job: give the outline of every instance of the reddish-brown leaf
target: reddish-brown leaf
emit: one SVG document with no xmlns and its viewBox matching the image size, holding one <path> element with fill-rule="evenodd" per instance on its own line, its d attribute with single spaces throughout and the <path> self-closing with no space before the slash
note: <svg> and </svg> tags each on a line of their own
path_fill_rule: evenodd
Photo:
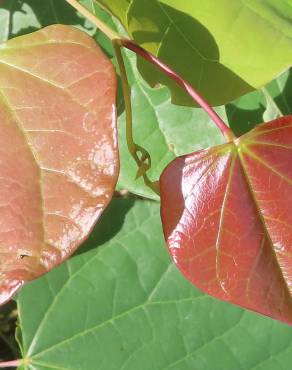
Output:
<svg viewBox="0 0 292 370">
<path fill-rule="evenodd" d="M 117 180 L 119 164 L 117 143 L 115 97 L 116 93 L 116 76 L 112 65 L 90 37 L 76 29 L 65 26 L 55 25 L 29 35 L 13 39 L 0 47 L 0 303 L 7 302 L 23 283 L 44 273 L 67 258 L 87 236 L 111 198 Z"/>
<path fill-rule="evenodd" d="M 165 236 L 169 250 L 175 262 L 184 275 L 198 287 L 213 296 L 288 323 L 292 325 L 292 133 L 292 116 L 287 116 L 259 126 L 247 134 L 229 143 L 181 157 L 173 161 L 163 173 L 160 180 L 161 192 L 161 213 Z"/>
</svg>

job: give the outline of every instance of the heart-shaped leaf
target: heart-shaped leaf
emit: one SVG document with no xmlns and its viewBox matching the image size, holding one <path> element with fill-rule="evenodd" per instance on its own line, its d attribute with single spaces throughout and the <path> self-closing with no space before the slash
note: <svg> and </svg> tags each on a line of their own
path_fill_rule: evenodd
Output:
<svg viewBox="0 0 292 370">
<path fill-rule="evenodd" d="M 292 212 L 292 116 L 288 116 L 258 126 L 250 132 L 232 142 L 188 155 L 174 160 L 163 173 L 160 180 L 162 201 L 161 212 L 165 236 L 172 257 L 185 276 L 202 290 L 216 297 L 286 322 L 292 325 Z"/>
<path fill-rule="evenodd" d="M 223 0 L 219 1 L 209 0 L 191 0 L 187 1 L 177 0 L 95 0 L 103 5 L 116 16 L 120 19 L 127 31 L 136 42 L 157 56 L 197 88 L 200 93 L 211 105 L 219 105 L 224 104 L 256 88 L 261 87 L 291 65 L 292 55 L 292 12 L 291 3 L 284 0 L 254 1 L 248 0 Z M 171 90 L 173 101 L 178 104 L 193 106 L 193 101 L 176 83 L 147 62 L 139 58 L 138 66 L 144 78 L 153 86 L 159 83 L 167 85 Z"/>
<path fill-rule="evenodd" d="M 117 144 L 115 99 L 116 91 L 116 78 L 113 66 L 90 37 L 74 28 L 55 25 L 29 35 L 13 39 L 0 47 L 0 205 L 0 303 L 7 301 L 23 283 L 44 273 L 67 258 L 86 237 L 111 198 L 117 179 L 119 165 Z"/>
</svg>

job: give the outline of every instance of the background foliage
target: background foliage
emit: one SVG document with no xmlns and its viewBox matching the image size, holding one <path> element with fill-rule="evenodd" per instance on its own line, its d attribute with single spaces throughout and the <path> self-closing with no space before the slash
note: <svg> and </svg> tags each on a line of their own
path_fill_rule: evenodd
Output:
<svg viewBox="0 0 292 370">
<path fill-rule="evenodd" d="M 19 324 L 17 335 L 23 357 L 30 357 L 33 361 L 26 369 L 82 369 L 95 368 L 111 370 L 162 369 L 185 370 L 202 369 L 223 370 L 245 369 L 262 370 L 289 369 L 292 358 L 292 331 L 288 326 L 207 297 L 183 279 L 171 262 L 164 245 L 159 217 L 159 204 L 150 200 L 138 200 L 130 194 L 127 199 L 115 199 L 87 242 L 73 258 L 44 277 L 26 286 L 17 299 Z M 139 73 L 134 55 L 126 51 L 125 56 L 132 92 L 135 139 L 151 153 L 153 165 L 150 175 L 155 181 L 164 167 L 176 156 L 223 142 L 221 135 L 200 108 L 171 106 L 171 95 L 165 86 L 150 88 Z M 78 26 L 95 37 L 115 64 L 112 47 L 104 36 L 61 0 L 51 0 L 45 3 L 35 0 L 7 0 L 0 6 L 0 40 L 4 41 L 12 37 L 30 32 L 52 23 L 63 23 Z M 247 94 L 217 109 L 218 113 L 227 121 L 237 134 L 246 132 L 256 124 L 283 114 L 292 113 L 292 79 L 290 71 L 285 71 L 282 75 L 261 89 Z M 157 200 L 156 196 L 139 180 L 135 181 L 136 168 L 126 149 L 124 129 L 124 110 L 120 92 L 118 97 L 120 148 L 122 162 L 119 187 L 147 198 Z M 128 0 L 116 2 L 107 1 L 133 36 L 145 37 L 134 32 L 135 20 L 142 11 L 137 0 L 128 16 Z M 276 19 L 279 28 L 287 30 L 290 14 L 282 1 L 269 1 L 265 4 L 276 4 L 278 11 Z M 122 33 L 121 27 L 90 0 L 82 1 Z M 147 80 L 147 67 L 139 62 L 138 66 Z M 279 50 L 285 52 L 291 61 L 291 46 L 285 50 L 280 44 Z M 270 50 L 268 45 L 261 45 L 261 39 L 254 45 Z M 206 91 L 210 89 L 210 79 L 205 79 Z M 245 93 L 246 84 L 239 85 L 243 87 L 237 94 Z M 184 27 L 188 27 L 188 19 L 183 17 Z M 175 31 L 173 35 L 175 41 L 178 35 Z M 155 73 L 155 82 L 160 81 Z M 269 80 L 266 76 L 260 81 Z M 259 22 L 264 28 L 265 22 Z"/>
<path fill-rule="evenodd" d="M 136 0 L 130 1 L 98 0 L 121 20 L 126 29 L 136 42 L 146 48 L 175 69 L 179 73 L 188 81 L 192 83 L 207 100 L 213 105 L 222 104 L 263 85 L 291 65 L 292 51 L 291 42 L 292 30 L 291 26 L 292 16 L 291 1 L 281 0 L 256 1 L 248 0 L 223 0 L 216 2 L 209 0 L 202 1 L 198 0 L 187 1 L 171 0 L 152 0 L 144 1 Z M 172 81 L 155 68 L 144 61 L 140 60 L 138 66 L 144 77 L 151 85 L 161 82 L 169 86 L 172 93 L 173 101 L 179 104 L 193 105 L 192 100 Z"/>
</svg>

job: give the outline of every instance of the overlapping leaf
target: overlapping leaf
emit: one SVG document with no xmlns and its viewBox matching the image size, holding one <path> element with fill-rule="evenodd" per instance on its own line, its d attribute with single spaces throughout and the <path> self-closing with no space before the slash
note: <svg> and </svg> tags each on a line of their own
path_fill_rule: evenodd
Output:
<svg viewBox="0 0 292 370">
<path fill-rule="evenodd" d="M 180 1 L 176 0 L 125 0 L 117 2 L 116 0 L 98 0 L 120 19 L 134 40 L 150 51 L 171 66 L 196 88 L 213 105 L 225 104 L 255 88 L 261 87 L 291 65 L 292 55 L 292 8 L 291 3 L 284 0 L 255 1 L 249 0 L 225 0 L 221 1 L 205 0 Z M 166 84 L 171 88 L 173 101 L 179 104 L 194 104 L 187 95 L 172 81 L 164 76 L 156 69 L 140 59 L 139 66 L 144 78 L 153 86 L 159 82 Z"/>
<path fill-rule="evenodd" d="M 70 369 L 75 370 L 150 370 L 191 370 L 198 369 L 227 370 L 288 370 L 291 364 L 292 334 L 289 326 L 219 301 L 205 295 L 188 282 L 171 262 L 164 244 L 159 218 L 159 205 L 152 202 L 115 199 L 106 212 L 90 239 L 78 254 L 47 275 L 25 286 L 18 298 L 19 317 L 22 341 L 22 354 L 29 364 L 21 368 L 27 370 Z"/>
<path fill-rule="evenodd" d="M 115 99 L 116 89 L 116 77 L 112 64 L 103 54 L 92 39 L 76 29 L 66 26 L 51 26 L 33 34 L 13 39 L 0 47 L 0 204 L 0 303 L 5 302 L 25 281 L 30 280 L 50 269 L 70 255 L 88 234 L 110 199 L 116 183 L 118 174 L 118 158 Z"/>
<path fill-rule="evenodd" d="M 157 89 L 150 88 L 141 77 L 135 66 L 136 59 L 131 52 L 125 54 L 132 91 L 133 113 L 133 125 L 134 135 L 136 142 L 143 146 L 151 154 L 152 166 L 149 172 L 150 178 L 154 181 L 158 179 L 162 171 L 171 160 L 180 155 L 188 153 L 195 149 L 199 149 L 224 142 L 223 141 L 222 135 L 202 109 L 186 107 L 178 107 L 171 104 L 170 94 L 164 86 Z M 125 112 L 119 116 L 119 141 L 121 160 L 121 170 L 118 185 L 132 192 L 148 198 L 158 199 L 157 195 L 143 183 L 143 179 L 136 179 L 137 166 L 134 160 L 130 157 L 126 142 Z M 224 107 L 217 107 L 217 111 L 225 120 L 226 116 Z"/>
<path fill-rule="evenodd" d="M 126 64 L 128 77 L 132 91 L 133 123 L 135 141 L 145 147 L 152 156 L 152 166 L 148 174 L 152 180 L 156 180 L 165 166 L 175 157 L 181 155 L 210 146 L 217 145 L 223 141 L 221 133 L 216 128 L 202 109 L 172 106 L 170 96 L 167 88 L 161 87 L 153 89 L 148 87 L 135 66 L 136 59 L 132 52 L 125 52 L 124 57 Z M 248 94 L 227 106 L 227 118 L 224 107 L 218 107 L 217 111 L 220 116 L 231 125 L 233 130 L 237 133 L 245 132 L 255 125 L 263 121 L 263 114 L 267 105 L 262 91 L 257 91 Z M 143 179 L 136 179 L 137 168 L 136 164 L 129 154 L 126 142 L 125 116 L 123 112 L 119 117 L 119 143 L 121 159 L 121 168 L 118 186 L 129 191 L 151 199 L 158 199 L 157 195 L 143 183 Z M 264 87 L 273 99 L 272 104 L 277 104 L 284 114 L 289 114 L 290 99 L 288 93 L 291 86 L 289 70 Z M 118 22 L 113 22 L 96 4 L 95 8 L 98 17 L 122 34 L 122 28 L 117 26 Z M 102 44 L 110 55 L 115 59 L 112 49 L 99 33 L 97 41 Z M 114 3 L 115 13 L 119 7 L 126 6 L 127 0 L 123 2 Z"/>
<path fill-rule="evenodd" d="M 168 89 L 164 87 L 154 89 L 149 87 L 142 78 L 136 66 L 136 57 L 132 52 L 126 51 L 123 53 L 127 71 L 127 75 L 131 89 L 133 116 L 133 132 L 135 141 L 142 146 L 151 154 L 152 166 L 148 173 L 153 182 L 157 180 L 166 165 L 177 156 L 188 153 L 195 149 L 201 149 L 208 146 L 216 145 L 223 142 L 222 135 L 201 108 L 179 107 L 172 105 Z M 158 196 L 148 187 L 144 183 L 142 178 L 136 178 L 137 166 L 129 153 L 126 141 L 125 113 L 123 109 L 123 101 L 122 92 L 119 90 L 120 96 L 118 110 L 120 114 L 118 119 L 119 135 L 119 148 L 121 164 L 118 187 L 147 198 L 159 200 Z M 120 34 L 124 32 L 117 21 L 113 22 L 112 18 L 95 4 L 95 14 Z M 97 31 L 96 40 L 112 58 L 113 62 L 117 65 L 114 52 L 111 44 L 101 33 Z M 227 119 L 224 107 L 219 107 L 215 109 L 222 119 Z M 192 136 L 188 133 L 192 131 Z"/>
<path fill-rule="evenodd" d="M 229 124 L 235 134 L 239 136 L 249 131 L 257 124 L 269 121 L 279 117 L 279 115 L 287 115 L 292 114 L 292 70 L 289 69 L 259 90 L 250 93 L 237 99 L 229 104 L 225 106 Z"/>
<path fill-rule="evenodd" d="M 211 295 L 292 324 L 292 265 L 291 261 L 292 251 L 292 173 L 291 169 L 292 151 L 292 116 L 287 116 L 260 126 L 233 142 L 198 152 L 176 159 L 169 165 L 161 176 L 162 218 L 166 240 L 171 254 L 184 275 L 197 286 Z"/>
</svg>

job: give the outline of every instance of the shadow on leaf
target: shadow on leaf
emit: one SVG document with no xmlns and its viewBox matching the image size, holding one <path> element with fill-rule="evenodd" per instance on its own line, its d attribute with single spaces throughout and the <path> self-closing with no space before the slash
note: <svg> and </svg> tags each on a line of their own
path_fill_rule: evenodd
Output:
<svg viewBox="0 0 292 370">
<path fill-rule="evenodd" d="M 56 0 L 47 1 L 35 0 L 6 0 L 1 4 L 1 8 L 10 11 L 8 28 L 8 39 L 14 37 L 32 32 L 38 29 L 49 25 L 58 23 L 62 24 L 77 25 L 81 26 L 89 31 L 93 29 L 93 27 L 87 27 L 85 23 L 86 22 L 84 18 L 79 16 L 73 8 L 69 4 L 64 1 Z M 24 28 L 22 24 L 28 24 Z M 31 26 L 34 22 L 35 26 Z"/>
<path fill-rule="evenodd" d="M 243 96 L 232 103 L 226 105 L 226 112 L 230 126 L 235 134 L 239 136 L 249 131 L 258 124 L 263 122 L 263 114 L 265 111 L 266 102 L 263 94 L 261 90 L 258 90 Z M 292 113 L 292 68 L 289 71 L 283 74 L 283 75 L 267 84 L 266 88 L 283 115 L 287 115 Z M 287 74 L 286 82 L 282 91 L 280 91 L 279 81 L 278 80 L 283 78 Z"/>
<path fill-rule="evenodd" d="M 127 199 L 113 198 L 113 199 L 99 220 L 91 233 L 89 237 L 77 251 L 75 254 L 76 256 L 94 249 L 110 240 L 121 230 L 125 220 L 125 216 L 133 206 L 135 202 L 135 199 Z"/>
<path fill-rule="evenodd" d="M 240 77 L 221 63 L 219 49 L 213 35 L 198 21 L 187 14 L 155 0 L 149 0 L 145 2 L 134 2 L 130 9 L 128 16 L 128 23 L 135 41 L 154 53 L 163 61 L 170 66 L 195 88 L 212 105 L 220 105 L 254 89 Z M 168 86 L 173 90 L 172 99 L 174 103 L 182 105 L 195 105 L 189 96 L 178 89 L 176 83 L 145 61 L 138 58 L 138 65 L 145 79 L 154 87 L 158 82 Z M 186 68 L 187 64 L 192 68 Z"/>
</svg>

